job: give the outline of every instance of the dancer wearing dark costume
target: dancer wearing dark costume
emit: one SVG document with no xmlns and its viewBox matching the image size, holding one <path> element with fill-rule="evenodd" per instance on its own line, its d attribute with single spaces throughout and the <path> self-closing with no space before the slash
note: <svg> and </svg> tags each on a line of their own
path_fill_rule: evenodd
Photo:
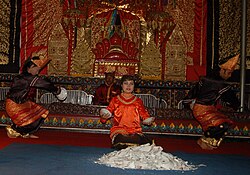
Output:
<svg viewBox="0 0 250 175">
<path fill-rule="evenodd" d="M 39 76 L 38 73 L 47 65 L 50 60 L 46 58 L 44 58 L 37 56 L 31 57 L 33 58 L 28 58 L 25 62 L 21 73 L 14 78 L 6 100 L 6 111 L 9 117 L 11 118 L 12 124 L 6 127 L 8 137 L 13 138 L 21 137 L 26 138 L 36 138 L 38 137 L 32 134 L 37 131 L 40 127 L 43 122 L 47 117 L 49 113 L 49 111 L 40 105 L 35 102 L 36 90 L 41 89 L 46 90 L 53 93 L 59 100 L 65 100 L 67 96 L 66 89 L 56 86 L 46 78 Z"/>
<path fill-rule="evenodd" d="M 120 94 L 120 86 L 116 85 L 115 80 L 115 72 L 108 72 L 106 73 L 105 74 L 105 82 L 98 87 L 95 92 L 93 100 L 93 104 L 98 105 L 102 105 L 107 106 L 113 97 L 119 94 Z"/>
<path fill-rule="evenodd" d="M 231 77 L 232 72 L 233 72 L 238 61 L 239 55 L 236 55 L 228 60 L 227 62 L 221 65 L 219 69 L 212 74 L 205 77 L 201 77 L 198 83 L 190 90 L 188 94 L 183 101 L 184 104 L 190 104 L 193 114 L 197 121 L 201 124 L 204 134 L 197 142 L 203 150 L 204 149 L 211 150 L 217 148 L 220 144 L 227 133 L 228 130 L 233 123 L 233 121 L 227 116 L 218 110 L 216 106 L 219 101 L 223 101 L 228 106 L 236 111 L 240 105 L 239 101 L 235 94 L 232 90 L 230 84 L 226 80 Z"/>
</svg>

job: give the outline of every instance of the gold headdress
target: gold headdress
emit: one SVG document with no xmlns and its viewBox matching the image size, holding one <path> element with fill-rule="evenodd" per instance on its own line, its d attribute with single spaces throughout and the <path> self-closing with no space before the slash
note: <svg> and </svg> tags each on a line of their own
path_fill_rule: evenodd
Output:
<svg viewBox="0 0 250 175">
<path fill-rule="evenodd" d="M 36 53 L 33 53 L 32 55 L 31 61 L 35 64 L 40 68 L 42 69 L 43 68 L 52 60 L 48 58 L 46 54 L 46 51 L 44 50 L 42 50 Z M 39 57 L 39 59 L 32 59 L 34 57 Z"/>
<path fill-rule="evenodd" d="M 239 58 L 239 54 L 231 58 L 226 62 L 224 64 L 220 65 L 221 70 L 222 69 L 234 71 L 235 68 L 237 64 Z"/>
</svg>

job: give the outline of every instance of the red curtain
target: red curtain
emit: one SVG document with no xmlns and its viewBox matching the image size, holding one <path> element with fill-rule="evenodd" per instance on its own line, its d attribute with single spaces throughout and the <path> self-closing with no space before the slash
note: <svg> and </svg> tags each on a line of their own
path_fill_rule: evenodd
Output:
<svg viewBox="0 0 250 175">
<path fill-rule="evenodd" d="M 187 80 L 191 81 L 198 80 L 200 75 L 201 76 L 206 75 L 206 53 L 207 47 L 206 42 L 207 38 L 206 34 L 207 30 L 207 0 L 196 0 L 195 2 L 195 6 L 194 13 L 195 11 L 194 28 L 194 47 L 193 52 L 188 53 L 189 56 L 193 58 L 193 65 L 191 66 L 188 65 L 187 68 L 186 76 Z"/>
<path fill-rule="evenodd" d="M 20 62 L 22 67 L 24 61 L 34 53 L 38 52 L 41 50 L 47 50 L 47 45 L 49 37 L 52 31 L 54 26 L 62 19 L 62 9 L 60 5 L 59 1 L 52 2 L 45 0 L 39 0 L 35 1 L 29 0 L 22 0 L 22 4 L 21 25 L 21 41 Z M 45 68 L 42 73 L 44 74 L 47 72 Z"/>
</svg>

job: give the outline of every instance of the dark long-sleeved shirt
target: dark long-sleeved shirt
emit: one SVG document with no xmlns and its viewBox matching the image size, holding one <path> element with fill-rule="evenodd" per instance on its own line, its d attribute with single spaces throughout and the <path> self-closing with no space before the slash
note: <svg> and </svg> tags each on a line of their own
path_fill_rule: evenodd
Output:
<svg viewBox="0 0 250 175">
<path fill-rule="evenodd" d="M 216 104 L 219 99 L 226 103 L 229 106 L 235 109 L 237 109 L 240 105 L 238 98 L 236 96 L 235 92 L 232 91 L 232 89 L 231 85 L 220 77 L 218 76 L 212 76 L 208 77 L 201 77 L 199 81 L 195 85 L 189 92 L 187 96 L 186 96 L 184 100 L 189 99 L 196 99 L 196 103 L 204 105 L 216 105 Z"/>
<path fill-rule="evenodd" d="M 11 87 L 7 96 L 7 98 L 8 98 L 19 104 L 22 103 L 26 102 L 28 100 L 32 100 L 33 97 L 35 89 L 43 89 L 53 93 L 54 94 L 58 94 L 58 91 L 60 91 L 49 79 L 45 78 L 43 78 L 37 75 L 25 74 L 19 74 L 21 75 L 17 75 L 13 80 Z"/>
</svg>

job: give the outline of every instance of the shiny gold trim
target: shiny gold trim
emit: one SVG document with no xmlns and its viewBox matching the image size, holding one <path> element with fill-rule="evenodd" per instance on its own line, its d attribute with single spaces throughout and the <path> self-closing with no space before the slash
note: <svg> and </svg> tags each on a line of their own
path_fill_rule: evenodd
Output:
<svg viewBox="0 0 250 175">
<path fill-rule="evenodd" d="M 119 94 L 117 97 L 119 101 L 123 103 L 124 104 L 132 104 L 135 100 L 136 102 L 137 97 L 135 95 L 134 98 L 132 101 L 128 102 L 127 102 L 122 99 L 121 98 Z M 125 97 L 124 96 L 124 98 L 125 98 Z"/>
<path fill-rule="evenodd" d="M 111 133 L 110 137 L 112 138 L 112 145 L 114 141 L 114 140 L 118 134 L 128 135 L 127 134 L 129 133 L 125 130 L 123 129 L 117 129 L 119 130 L 115 130 L 115 131 Z"/>
<path fill-rule="evenodd" d="M 201 139 L 201 141 L 214 147 L 218 147 L 221 143 L 223 139 L 224 138 L 220 138 L 219 140 L 214 139 L 216 138 L 211 138 L 203 136 Z"/>
<path fill-rule="evenodd" d="M 49 113 L 49 111 L 46 111 L 45 113 L 40 116 L 43 118 L 47 118 L 47 117 Z"/>
<path fill-rule="evenodd" d="M 11 138 L 16 138 L 22 135 L 16 131 L 14 129 L 13 130 L 9 124 L 8 126 L 5 127 L 7 128 L 5 128 L 7 132 L 8 137 Z"/>
</svg>

